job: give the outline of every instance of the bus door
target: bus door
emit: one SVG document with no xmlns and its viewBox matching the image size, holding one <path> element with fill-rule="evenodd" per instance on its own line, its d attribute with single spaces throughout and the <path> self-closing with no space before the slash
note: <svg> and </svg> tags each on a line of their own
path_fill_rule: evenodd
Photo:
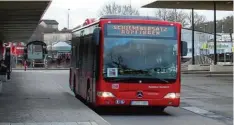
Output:
<svg viewBox="0 0 234 125">
<path fill-rule="evenodd" d="M 78 91 L 81 96 L 83 94 L 82 90 L 83 91 L 82 87 L 84 74 L 83 64 L 84 54 L 83 54 L 85 49 L 84 46 L 84 37 L 80 37 L 79 47 L 78 52 L 79 50 L 78 55 L 79 55 L 78 62 L 78 69 L 79 67 L 78 72 Z"/>
<path fill-rule="evenodd" d="M 10 79 L 11 65 L 11 51 L 10 47 L 6 47 L 5 56 L 5 64 L 7 67 L 7 79 L 9 80 Z"/>
<path fill-rule="evenodd" d="M 73 84 L 75 80 L 76 84 L 75 82 L 77 88 L 79 85 L 78 81 L 79 82 L 78 78 L 79 80 L 79 69 L 80 71 L 79 66 L 79 54 L 78 56 L 79 52 L 79 43 L 80 39 L 76 37 L 76 38 L 73 39 L 74 42 L 71 44 L 73 44 L 72 51 L 73 56 L 72 54 L 72 60 L 76 60 L 74 61 L 73 61 L 70 63 L 74 73 L 71 75 L 74 75 L 70 77 L 73 78 Z"/>
</svg>

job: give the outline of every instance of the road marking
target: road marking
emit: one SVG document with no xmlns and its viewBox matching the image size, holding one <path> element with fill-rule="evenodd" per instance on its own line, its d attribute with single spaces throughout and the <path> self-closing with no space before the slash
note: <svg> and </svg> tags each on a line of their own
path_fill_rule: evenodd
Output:
<svg viewBox="0 0 234 125">
<path fill-rule="evenodd" d="M 184 109 L 188 110 L 197 114 L 205 115 L 208 114 L 213 114 L 213 113 L 203 109 L 196 107 L 181 107 Z"/>
<path fill-rule="evenodd" d="M 226 119 L 230 120 L 230 118 L 225 117 L 221 115 L 211 112 L 207 110 L 202 109 L 197 107 L 189 106 L 191 107 L 180 107 L 186 110 L 190 111 L 197 114 L 211 118 L 218 119 Z"/>
</svg>

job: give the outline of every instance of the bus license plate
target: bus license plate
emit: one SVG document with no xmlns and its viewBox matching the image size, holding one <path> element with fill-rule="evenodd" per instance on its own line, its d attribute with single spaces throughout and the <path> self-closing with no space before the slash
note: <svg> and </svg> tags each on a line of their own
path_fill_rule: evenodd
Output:
<svg viewBox="0 0 234 125">
<path fill-rule="evenodd" d="M 132 105 L 145 106 L 149 105 L 148 104 L 148 101 L 132 101 L 131 104 Z"/>
</svg>

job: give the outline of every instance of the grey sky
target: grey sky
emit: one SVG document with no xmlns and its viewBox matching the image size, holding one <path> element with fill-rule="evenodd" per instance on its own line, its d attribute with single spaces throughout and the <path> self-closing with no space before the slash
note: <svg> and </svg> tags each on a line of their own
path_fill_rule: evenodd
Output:
<svg viewBox="0 0 234 125">
<path fill-rule="evenodd" d="M 70 28 L 73 28 L 81 24 L 88 18 L 97 18 L 98 16 L 98 12 L 104 4 L 110 2 L 114 1 L 119 4 L 130 4 L 135 7 L 139 9 L 141 15 L 153 15 L 155 9 L 151 9 L 141 8 L 140 0 L 91 0 L 53 0 L 52 4 L 51 5 L 43 17 L 43 19 L 54 19 L 58 21 L 59 23 L 59 29 L 64 28 L 62 27 L 67 27 L 67 19 L 68 9 L 70 9 Z M 197 10 L 195 11 L 206 16 L 207 20 L 213 20 L 213 11 L 207 11 Z M 232 12 L 224 11 L 218 11 L 217 14 L 217 19 L 222 19 L 222 18 L 232 14 Z M 189 11 L 191 10 L 187 10 L 185 11 Z"/>
</svg>

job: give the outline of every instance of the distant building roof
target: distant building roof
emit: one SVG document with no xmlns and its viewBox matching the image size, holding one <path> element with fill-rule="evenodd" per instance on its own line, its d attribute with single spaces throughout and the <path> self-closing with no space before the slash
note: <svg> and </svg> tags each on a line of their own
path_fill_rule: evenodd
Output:
<svg viewBox="0 0 234 125">
<path fill-rule="evenodd" d="M 47 24 L 53 25 L 54 24 L 58 25 L 59 23 L 55 20 L 41 20 L 42 23 L 42 21 L 45 22 Z"/>
</svg>

